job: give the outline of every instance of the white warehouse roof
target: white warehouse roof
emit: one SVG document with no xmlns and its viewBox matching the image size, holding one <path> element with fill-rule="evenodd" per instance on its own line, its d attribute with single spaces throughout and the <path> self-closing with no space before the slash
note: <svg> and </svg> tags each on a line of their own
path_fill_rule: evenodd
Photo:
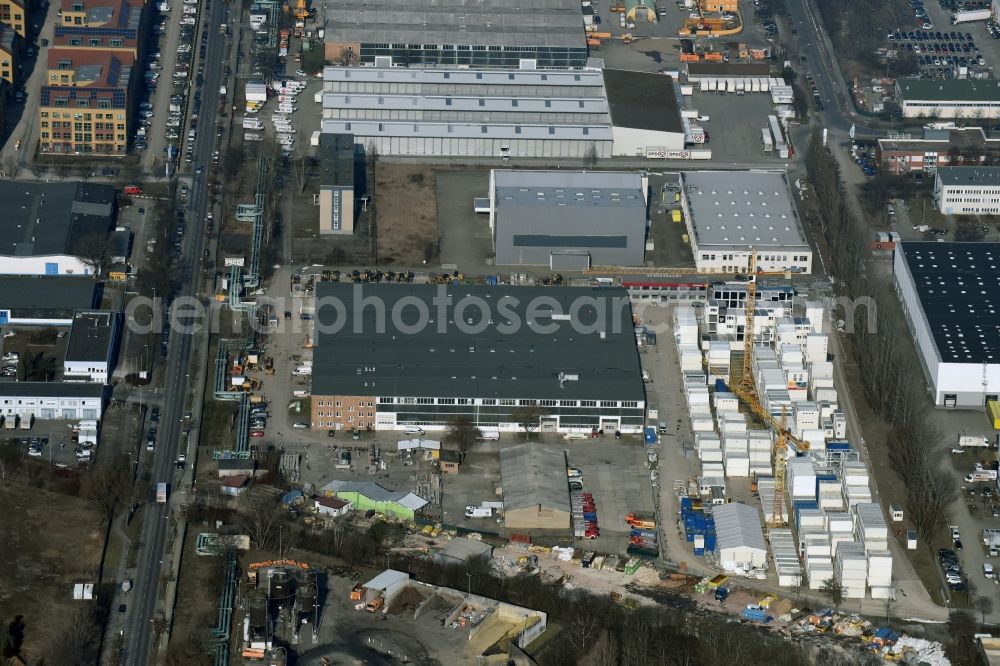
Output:
<svg viewBox="0 0 1000 666">
<path fill-rule="evenodd" d="M 759 514 L 755 508 L 745 504 L 731 503 L 714 507 L 713 512 L 715 523 L 717 539 L 717 550 L 723 557 L 726 551 L 751 549 L 762 553 L 765 560 L 767 551 Z"/>
<path fill-rule="evenodd" d="M 696 172 L 682 172 L 682 183 L 699 249 L 722 247 L 744 248 L 751 246 L 759 249 L 802 247 L 805 251 L 809 249 L 795 211 L 785 173 L 756 171 Z"/>
</svg>

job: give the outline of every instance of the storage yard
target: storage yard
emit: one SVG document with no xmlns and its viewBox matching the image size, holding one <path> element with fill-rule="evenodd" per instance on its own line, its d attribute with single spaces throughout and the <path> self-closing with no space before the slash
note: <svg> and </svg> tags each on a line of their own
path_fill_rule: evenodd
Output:
<svg viewBox="0 0 1000 666">
<path fill-rule="evenodd" d="M 680 374 L 689 433 L 677 432 L 678 440 L 691 439 L 691 448 L 699 460 L 689 479 L 675 483 L 678 512 L 678 525 L 692 554 L 729 574 L 775 582 L 782 587 L 820 590 L 831 578 L 841 581 L 846 599 L 885 598 L 892 594 L 893 555 L 889 552 L 887 520 L 872 494 L 869 473 L 856 448 L 846 438 L 846 419 L 840 407 L 828 345 L 824 309 L 817 303 L 772 291 L 765 284 L 712 284 L 702 308 L 685 303 L 674 306 L 670 318 L 670 331 Z M 744 321 L 751 306 L 754 340 L 743 340 L 722 333 L 732 317 Z M 748 504 L 727 504 L 735 498 Z M 717 335 L 702 337 L 711 328 Z"/>
</svg>

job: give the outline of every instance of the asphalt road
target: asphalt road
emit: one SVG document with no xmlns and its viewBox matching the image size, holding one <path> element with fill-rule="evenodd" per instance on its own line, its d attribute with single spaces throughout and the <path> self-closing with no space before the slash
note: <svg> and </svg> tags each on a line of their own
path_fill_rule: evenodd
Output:
<svg viewBox="0 0 1000 666">
<path fill-rule="evenodd" d="M 229 6 L 218 0 L 211 0 L 212 12 L 202 14 L 202 25 L 209 35 L 205 71 L 203 113 L 199 123 L 200 129 L 196 138 L 194 167 L 202 166 L 204 172 L 191 174 L 191 192 L 188 205 L 188 229 L 182 250 L 183 264 L 189 267 L 178 295 L 197 296 L 200 277 L 200 264 L 206 236 L 203 232 L 207 214 L 213 204 L 207 186 L 217 122 L 226 122 L 215 113 L 214 97 L 218 90 L 222 76 L 225 39 L 219 35 L 219 25 L 228 21 Z M 153 623 L 158 604 L 159 582 L 165 557 L 170 504 L 152 504 L 144 520 L 133 597 L 137 601 L 129 611 L 125 632 L 124 663 L 144 666 L 153 661 L 150 653 L 154 636 Z M 153 463 L 152 475 L 154 486 L 157 481 L 172 482 L 186 396 L 194 384 L 188 374 L 194 335 L 173 332 L 169 344 L 159 442 Z"/>
</svg>

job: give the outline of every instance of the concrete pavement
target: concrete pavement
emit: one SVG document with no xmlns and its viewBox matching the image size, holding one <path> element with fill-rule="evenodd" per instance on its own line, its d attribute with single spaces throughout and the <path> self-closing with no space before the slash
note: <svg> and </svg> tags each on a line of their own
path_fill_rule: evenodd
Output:
<svg viewBox="0 0 1000 666">
<path fill-rule="evenodd" d="M 160 583 L 167 543 L 168 524 L 173 503 L 151 505 L 144 525 L 138 568 L 135 579 L 135 595 L 140 601 L 130 610 L 124 655 L 127 664 L 143 665 L 157 661 L 152 657 L 154 620 L 159 608 Z M 172 333 L 169 346 L 160 439 L 161 443 L 155 455 L 152 474 L 153 483 L 174 480 L 175 460 L 180 440 L 182 418 L 192 386 L 203 386 L 208 362 L 202 362 L 196 367 L 194 381 L 189 375 L 194 335 Z M 201 257 L 206 237 L 203 231 L 208 210 L 217 209 L 207 187 L 209 161 L 204 172 L 193 175 L 188 207 L 190 232 L 185 235 L 181 263 L 191 267 L 179 295 L 199 296 L 201 291 Z M 213 12 L 202 14 L 201 24 L 208 35 L 205 80 L 206 90 L 218 89 L 222 74 L 222 60 L 226 46 L 224 38 L 219 35 L 219 25 L 228 20 L 229 6 L 221 2 L 213 2 Z M 212 143 L 215 139 L 214 124 L 228 120 L 218 118 L 210 105 L 195 142 L 198 167 L 211 153 Z M 175 501 L 183 501 L 183 487 L 170 489 L 181 496 Z"/>
</svg>

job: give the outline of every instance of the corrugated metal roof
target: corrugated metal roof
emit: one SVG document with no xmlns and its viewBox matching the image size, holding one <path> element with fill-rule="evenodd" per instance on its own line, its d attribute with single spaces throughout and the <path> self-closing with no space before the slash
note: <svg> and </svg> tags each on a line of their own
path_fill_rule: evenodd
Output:
<svg viewBox="0 0 1000 666">
<path fill-rule="evenodd" d="M 380 591 L 409 580 L 410 574 L 396 570 L 387 569 L 363 585 L 365 588 Z"/>
<path fill-rule="evenodd" d="M 758 549 L 766 552 L 766 546 L 761 525 L 761 519 L 756 509 L 748 505 L 737 503 L 732 503 L 714 507 L 713 516 L 715 521 L 717 540 L 717 550 L 721 550 L 733 548 L 749 548 Z"/>
<path fill-rule="evenodd" d="M 504 510 L 508 511 L 537 506 L 563 511 L 567 513 L 571 511 L 565 457 L 560 450 L 535 444 L 523 444 L 518 446 L 502 449 L 500 455 Z"/>
</svg>

